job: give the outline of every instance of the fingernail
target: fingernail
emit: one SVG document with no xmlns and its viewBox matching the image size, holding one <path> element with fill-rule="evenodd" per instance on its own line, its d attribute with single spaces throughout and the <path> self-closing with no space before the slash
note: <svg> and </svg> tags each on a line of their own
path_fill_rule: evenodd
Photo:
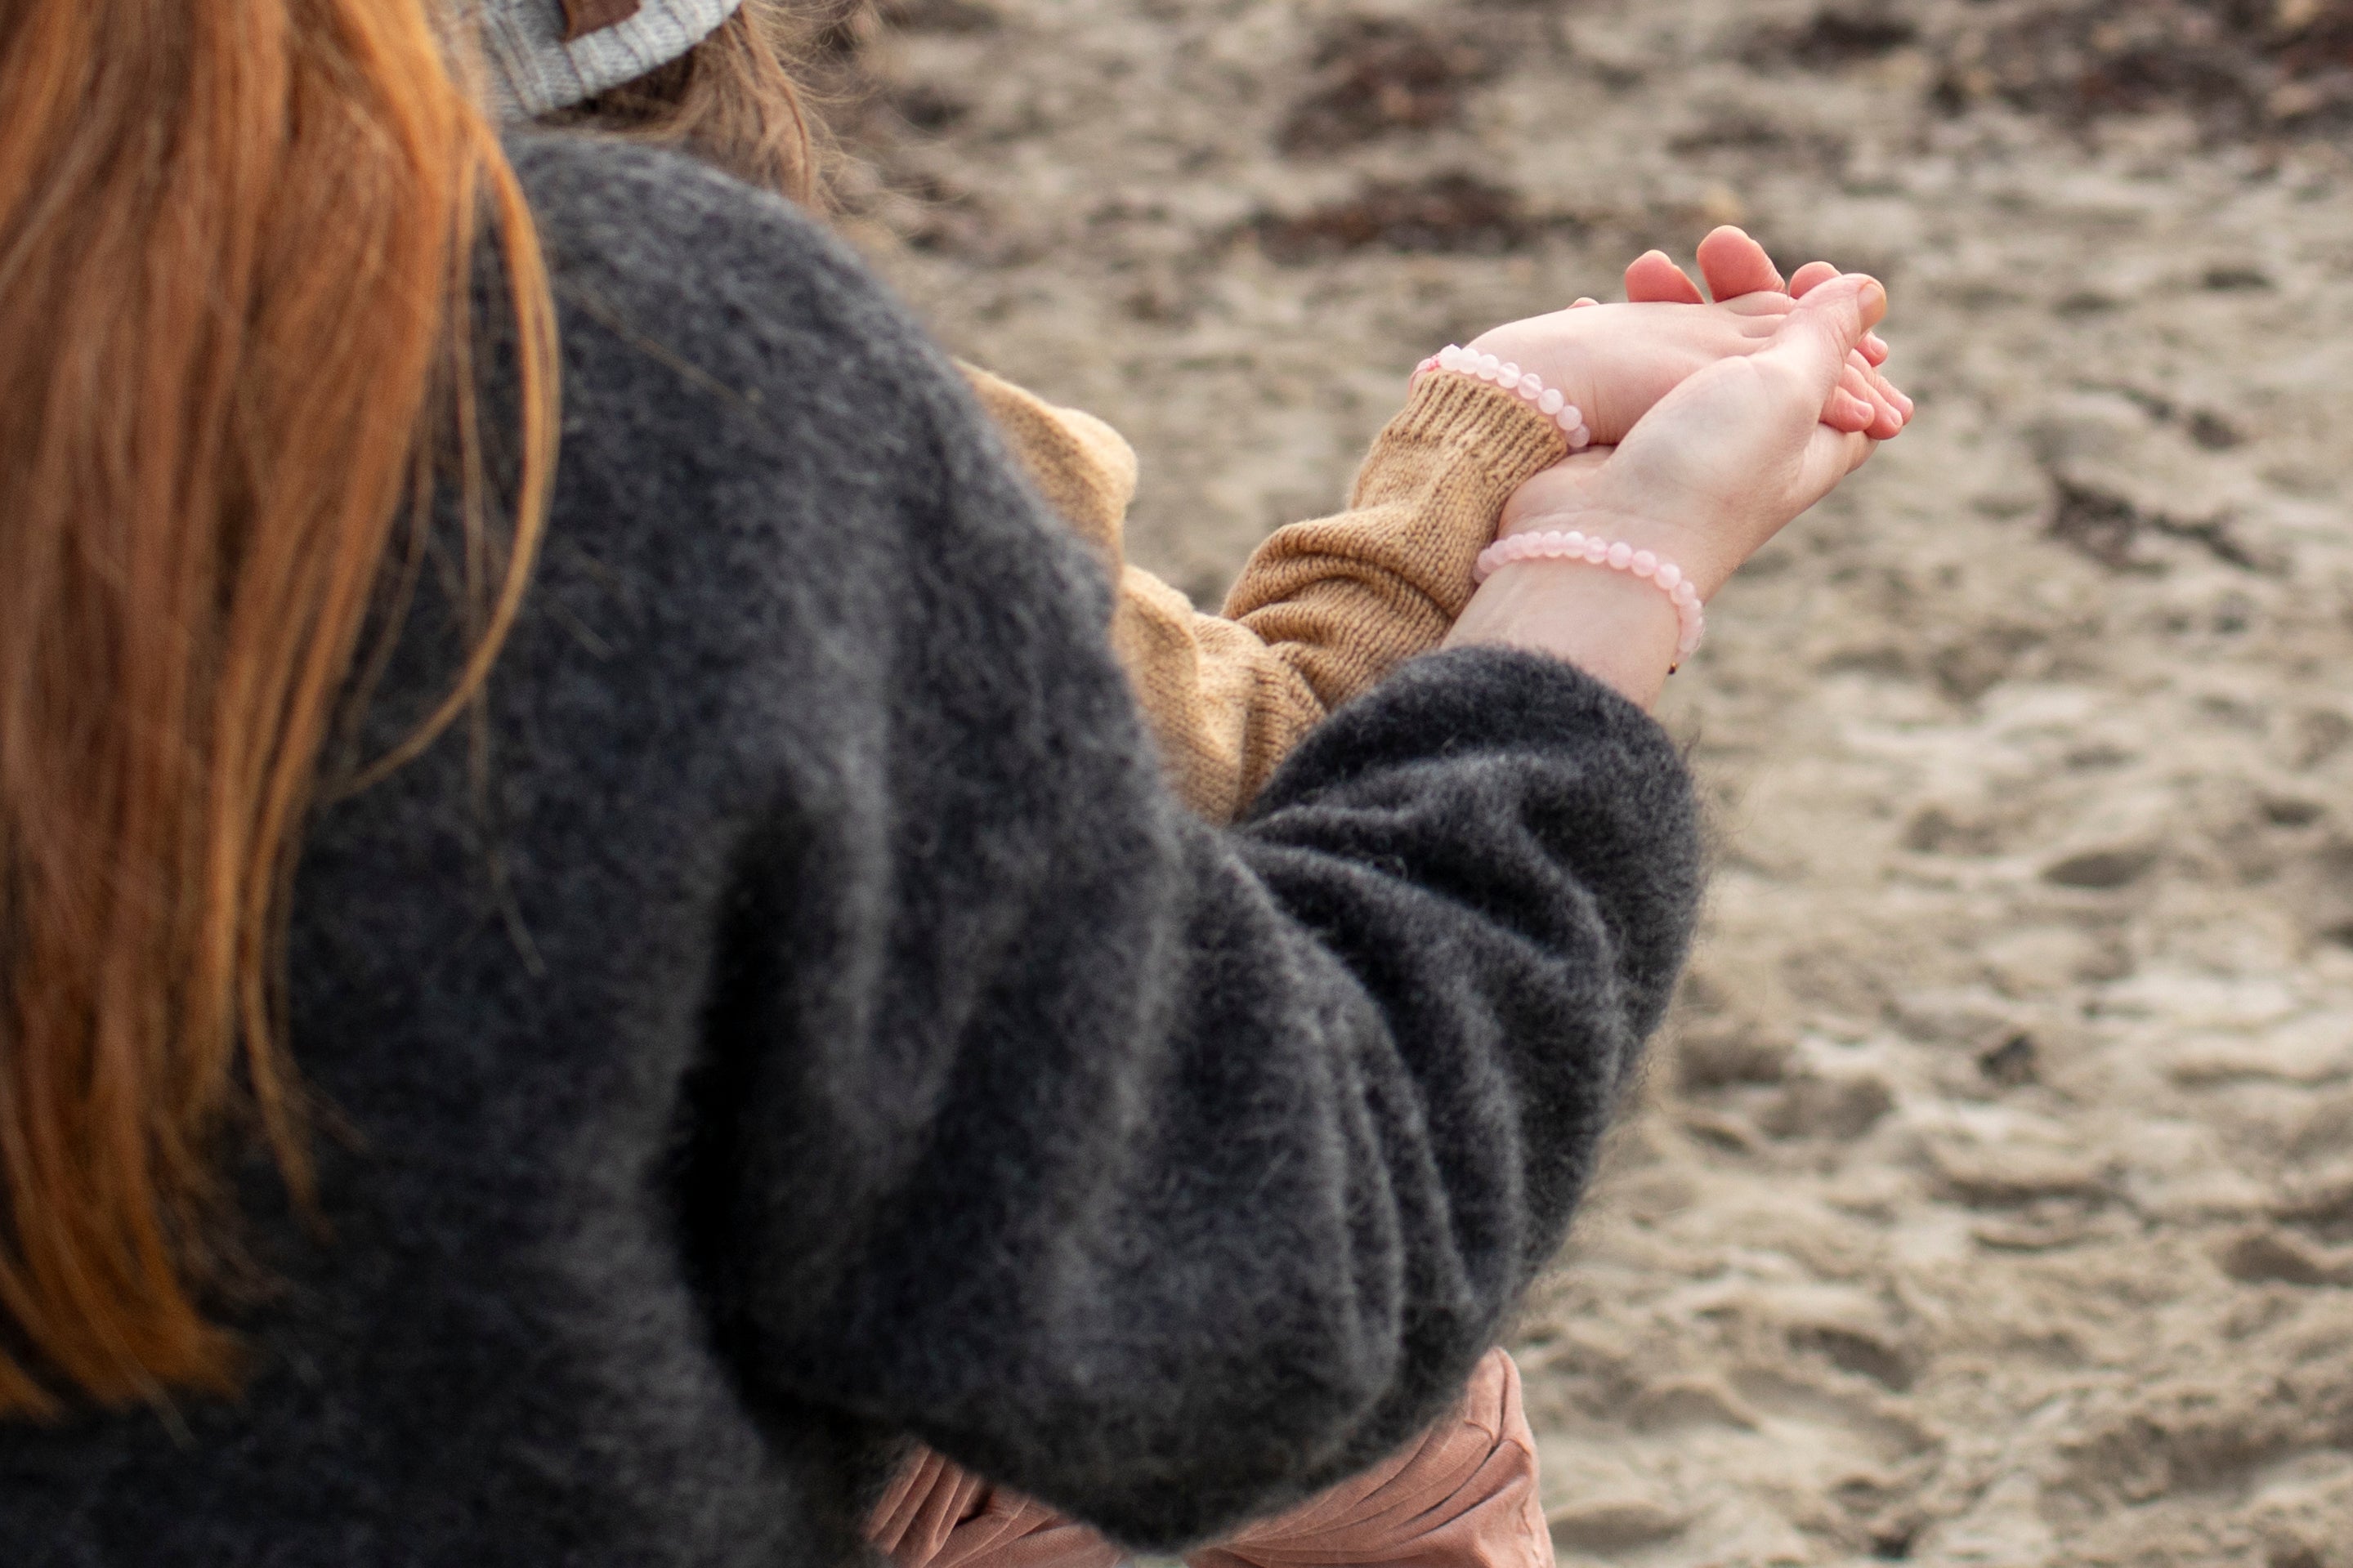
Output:
<svg viewBox="0 0 2353 1568">
<path fill-rule="evenodd" d="M 1885 288 L 1874 278 L 1863 274 L 1864 283 L 1860 298 L 1866 311 L 1883 310 L 1888 300 Z"/>
</svg>

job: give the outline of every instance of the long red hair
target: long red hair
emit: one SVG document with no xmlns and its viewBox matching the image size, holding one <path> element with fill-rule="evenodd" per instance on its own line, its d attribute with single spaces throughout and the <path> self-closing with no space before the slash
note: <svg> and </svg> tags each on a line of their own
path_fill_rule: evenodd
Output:
<svg viewBox="0 0 2353 1568">
<path fill-rule="evenodd" d="M 481 682 L 522 595 L 554 458 L 555 342 L 546 276 L 514 176 L 423 0 L 0 0 L 0 1418 L 235 1387 L 235 1344 L 207 1308 L 227 1236 L 221 1164 L 237 1139 L 264 1139 L 298 1200 L 309 1194 L 305 1117 L 283 1040 L 278 964 L 291 866 L 388 553 L 422 518 L 438 436 L 456 432 L 480 616 L 464 676 L 405 755 L 462 708 Z M 502 547 L 491 530 L 474 432 L 467 307 L 475 241 L 487 223 L 500 237 L 518 331 L 522 479 Z"/>
</svg>

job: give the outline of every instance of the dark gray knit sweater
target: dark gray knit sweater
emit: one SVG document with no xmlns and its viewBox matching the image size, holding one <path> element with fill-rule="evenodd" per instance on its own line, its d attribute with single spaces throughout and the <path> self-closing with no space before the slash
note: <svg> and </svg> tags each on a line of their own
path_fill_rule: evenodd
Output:
<svg viewBox="0 0 2353 1568">
<path fill-rule="evenodd" d="M 1194 1541 L 1358 1469 L 1439 1415 L 1565 1227 L 1609 1113 L 1676 974 L 1695 905 L 1694 816 L 1675 750 L 1645 715 L 1566 665 L 1498 651 L 1424 658 L 1314 733 L 1240 828 L 1211 831 L 1172 803 L 1104 638 L 1106 586 L 1021 486 L 943 360 L 850 258 L 789 208 L 682 161 L 609 145 L 537 140 L 515 149 L 551 251 L 564 326 L 564 447 L 546 553 L 489 690 L 485 784 L 463 726 L 388 782 L 322 810 L 299 869 L 290 953 L 294 1055 L 321 1101 L 326 1235 L 304 1228 L 267 1178 L 248 1180 L 249 1244 L 275 1288 L 231 1308 L 253 1351 L 243 1399 L 0 1430 L 0 1563 L 192 1568 L 609 1568 L 817 1563 L 850 1555 L 860 1508 L 909 1435 L 1141 1544 Z M 397 738 L 449 684 L 460 639 L 435 559 L 366 712 L 371 746 Z"/>
</svg>

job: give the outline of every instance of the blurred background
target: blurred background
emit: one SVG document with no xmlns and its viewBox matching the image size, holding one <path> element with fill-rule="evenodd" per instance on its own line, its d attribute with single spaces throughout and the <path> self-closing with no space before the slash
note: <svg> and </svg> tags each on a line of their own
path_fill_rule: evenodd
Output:
<svg viewBox="0 0 2353 1568">
<path fill-rule="evenodd" d="M 2353 1566 L 2353 0 L 898 0 L 843 16 L 828 37 L 851 233 L 958 353 L 1119 426 L 1143 458 L 1132 552 L 1208 605 L 1271 527 L 1331 510 L 1418 358 L 1493 323 L 1616 291 L 1623 263 L 1653 244 L 1681 257 L 1716 222 L 1748 226 L 1788 267 L 1820 256 L 1889 282 L 1895 374 L 1920 403 L 1917 424 L 1732 584 L 1662 715 L 1691 745 L 1713 806 L 1719 872 L 1692 980 L 1596 1203 L 1519 1338 L 1562 1561 L 1648 1568 L 1861 1563 Z"/>
</svg>

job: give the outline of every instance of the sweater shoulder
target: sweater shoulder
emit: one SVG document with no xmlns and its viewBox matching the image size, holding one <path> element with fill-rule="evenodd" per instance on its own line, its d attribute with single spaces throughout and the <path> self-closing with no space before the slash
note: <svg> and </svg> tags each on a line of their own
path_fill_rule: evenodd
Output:
<svg viewBox="0 0 2353 1568">
<path fill-rule="evenodd" d="M 1100 574 L 1050 521 L 1015 471 L 951 361 L 851 250 L 795 205 L 677 153 L 580 134 L 533 133 L 508 142 L 545 252 L 562 334 L 564 435 L 554 519 L 591 542 L 614 532 L 660 552 L 681 579 L 707 566 L 721 595 L 758 596 L 803 579 L 893 594 L 903 616 L 929 593 L 958 603 L 984 597 L 1065 599 L 1095 626 L 1105 616 Z"/>
<path fill-rule="evenodd" d="M 770 424 L 837 438 L 884 440 L 934 422 L 963 395 L 944 356 L 852 252 L 796 205 L 681 154 L 578 133 L 533 133 L 511 138 L 507 149 L 532 210 L 562 320 L 566 351 L 567 403 L 576 374 L 600 375 L 608 362 L 670 384 L 670 396 L 688 405 L 711 400 L 733 416 L 767 411 Z M 582 351 L 587 340 L 618 354 Z"/>
</svg>

